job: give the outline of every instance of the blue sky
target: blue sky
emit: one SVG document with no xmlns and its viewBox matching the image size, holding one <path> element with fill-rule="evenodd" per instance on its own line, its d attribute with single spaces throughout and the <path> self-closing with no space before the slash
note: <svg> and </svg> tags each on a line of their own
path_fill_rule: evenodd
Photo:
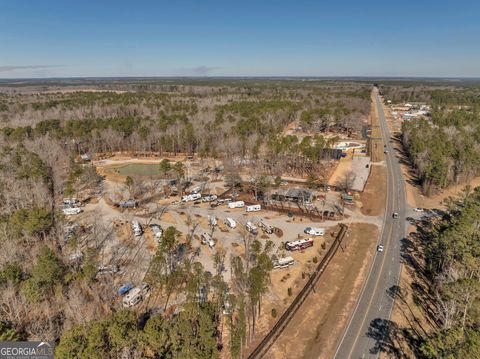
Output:
<svg viewBox="0 0 480 359">
<path fill-rule="evenodd" d="M 429 0 L 383 1 L 284 1 L 280 0 L 234 1 L 160 1 L 87 0 L 65 1 L 39 0 L 0 0 L 0 77 L 141 76 L 440 76 L 480 77 L 480 1 L 433 1 Z"/>
</svg>

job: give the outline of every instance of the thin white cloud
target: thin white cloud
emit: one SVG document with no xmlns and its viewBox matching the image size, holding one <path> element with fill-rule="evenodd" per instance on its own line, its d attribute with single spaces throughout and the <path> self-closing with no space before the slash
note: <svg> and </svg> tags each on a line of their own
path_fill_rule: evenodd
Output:
<svg viewBox="0 0 480 359">
<path fill-rule="evenodd" d="M 62 67 L 61 65 L 0 65 L 0 73 L 11 73 L 19 71 L 40 70 Z"/>
</svg>

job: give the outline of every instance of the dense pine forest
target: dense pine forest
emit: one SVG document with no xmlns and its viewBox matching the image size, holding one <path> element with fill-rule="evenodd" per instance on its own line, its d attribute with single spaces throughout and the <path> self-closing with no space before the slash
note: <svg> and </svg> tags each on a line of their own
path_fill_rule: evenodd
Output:
<svg viewBox="0 0 480 359">
<path fill-rule="evenodd" d="M 383 90 L 386 98 L 395 103 L 425 103 L 431 105 L 431 117 L 427 120 L 403 121 L 401 139 L 408 157 L 415 170 L 418 180 L 426 194 L 433 194 L 453 184 L 465 183 L 480 173 L 480 90 L 479 86 L 461 87 L 435 87 L 419 85 L 415 87 L 384 86 Z"/>
</svg>

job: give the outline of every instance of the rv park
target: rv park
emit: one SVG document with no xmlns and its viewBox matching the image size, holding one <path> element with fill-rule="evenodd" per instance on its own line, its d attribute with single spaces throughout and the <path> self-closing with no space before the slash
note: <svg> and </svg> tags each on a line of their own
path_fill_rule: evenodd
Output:
<svg viewBox="0 0 480 359">
<path fill-rule="evenodd" d="M 353 302 L 346 297 L 347 291 L 357 291 L 373 254 L 381 220 L 382 195 L 376 191 L 384 180 L 384 172 L 380 154 L 376 153 L 376 162 L 372 161 L 370 152 L 373 146 L 369 142 L 372 121 L 376 121 L 374 109 L 367 118 L 358 118 L 362 123 L 363 133 L 337 133 L 333 130 L 321 134 L 333 139 L 321 176 L 316 176 L 313 184 L 306 174 L 299 176 L 288 175 L 268 176 L 258 174 L 256 159 L 233 158 L 228 165 L 217 159 L 201 157 L 194 153 L 184 153 L 166 156 L 145 152 L 140 156 L 127 153 L 88 153 L 77 157 L 76 161 L 83 166 L 94 166 L 100 177 L 96 191 L 76 192 L 74 198 L 64 198 L 62 205 L 67 220 L 65 242 L 72 260 L 80 261 L 83 255 L 94 242 L 99 251 L 99 269 L 97 280 L 112 289 L 109 300 L 141 314 L 149 308 L 164 308 L 168 312 L 181 310 L 185 297 L 175 291 L 167 298 L 159 293 L 148 283 L 151 264 L 168 228 L 173 228 L 179 237 L 174 260 L 179 262 L 187 260 L 201 263 L 207 273 L 219 273 L 227 284 L 232 280 L 231 258 L 238 256 L 247 258 L 252 241 L 271 242 L 273 268 L 262 314 L 257 323 L 257 334 L 265 334 L 299 291 L 332 244 L 341 223 L 349 225 L 345 247 L 328 271 L 343 273 L 350 266 L 357 269 L 346 277 L 341 287 L 334 289 L 332 273 L 319 285 L 330 286 L 332 293 L 322 300 L 322 313 L 326 316 L 330 307 L 346 305 L 340 321 L 331 321 L 322 331 L 338 331 L 344 325 Z M 300 139 L 318 134 L 313 131 L 306 131 L 295 121 L 286 126 L 284 135 L 294 134 Z M 222 342 L 228 343 L 228 332 L 223 332 Z M 69 246 L 70 238 L 75 238 L 75 245 Z M 253 340 L 250 345 L 252 349 L 257 342 Z M 325 350 L 332 350 L 332 342 Z"/>
</svg>

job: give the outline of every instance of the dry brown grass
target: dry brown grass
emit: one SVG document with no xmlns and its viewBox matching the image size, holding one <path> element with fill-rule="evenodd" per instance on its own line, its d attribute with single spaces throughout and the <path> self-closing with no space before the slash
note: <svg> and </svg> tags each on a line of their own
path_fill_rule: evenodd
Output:
<svg viewBox="0 0 480 359">
<path fill-rule="evenodd" d="M 386 196 L 386 170 L 385 166 L 372 164 L 371 172 L 369 177 L 364 191 L 361 195 L 361 204 L 362 202 L 361 210 L 362 214 L 372 216 L 376 216 L 380 215 L 384 212 Z"/>
</svg>

